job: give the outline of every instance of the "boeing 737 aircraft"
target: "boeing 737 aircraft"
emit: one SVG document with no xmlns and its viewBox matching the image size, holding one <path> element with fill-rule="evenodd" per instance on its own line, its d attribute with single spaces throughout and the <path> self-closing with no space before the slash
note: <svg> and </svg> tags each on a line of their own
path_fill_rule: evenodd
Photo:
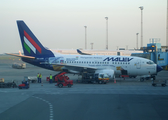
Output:
<svg viewBox="0 0 168 120">
<path fill-rule="evenodd" d="M 23 49 L 24 55 L 20 55 L 10 54 L 8 55 L 12 55 L 17 56 L 22 58 L 22 61 L 47 69 L 57 71 L 65 71 L 74 74 L 82 74 L 83 72 L 94 73 L 103 73 L 108 74 L 112 79 L 116 75 L 121 75 L 121 71 L 124 70 L 127 72 L 127 75 L 138 76 L 144 75 L 148 75 L 150 71 L 151 76 L 152 75 L 156 75 L 157 73 L 158 72 L 162 70 L 162 68 L 150 60 L 142 58 L 129 56 L 111 56 L 91 55 L 71 55 L 55 54 L 50 50 L 44 47 L 35 36 L 23 21 L 17 21 L 18 28 L 22 45 Z"/>
</svg>

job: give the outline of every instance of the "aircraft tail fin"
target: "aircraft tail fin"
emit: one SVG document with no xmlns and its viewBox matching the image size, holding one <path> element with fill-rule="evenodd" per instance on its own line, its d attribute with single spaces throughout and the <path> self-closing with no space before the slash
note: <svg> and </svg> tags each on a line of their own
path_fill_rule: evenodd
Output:
<svg viewBox="0 0 168 120">
<path fill-rule="evenodd" d="M 18 19 L 17 24 L 20 36 L 21 41 L 24 54 L 24 55 L 28 56 L 39 57 L 54 57 L 54 53 L 53 55 L 52 51 L 49 50 L 43 46 L 32 32 L 24 22 L 25 21 L 19 20 Z"/>
</svg>

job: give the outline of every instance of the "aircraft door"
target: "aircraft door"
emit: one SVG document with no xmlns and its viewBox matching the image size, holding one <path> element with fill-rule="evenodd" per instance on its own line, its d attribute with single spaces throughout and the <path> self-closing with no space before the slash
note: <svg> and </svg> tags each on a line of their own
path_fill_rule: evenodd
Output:
<svg viewBox="0 0 168 120">
<path fill-rule="evenodd" d="M 141 68 L 141 60 L 137 60 L 136 64 L 136 68 L 139 69 Z"/>
</svg>

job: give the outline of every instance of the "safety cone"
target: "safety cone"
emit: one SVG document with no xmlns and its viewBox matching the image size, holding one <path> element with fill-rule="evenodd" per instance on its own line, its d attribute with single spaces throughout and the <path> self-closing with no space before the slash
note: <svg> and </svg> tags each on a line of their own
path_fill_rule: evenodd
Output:
<svg viewBox="0 0 168 120">
<path fill-rule="evenodd" d="M 114 83 L 116 83 L 116 79 L 114 79 Z"/>
</svg>

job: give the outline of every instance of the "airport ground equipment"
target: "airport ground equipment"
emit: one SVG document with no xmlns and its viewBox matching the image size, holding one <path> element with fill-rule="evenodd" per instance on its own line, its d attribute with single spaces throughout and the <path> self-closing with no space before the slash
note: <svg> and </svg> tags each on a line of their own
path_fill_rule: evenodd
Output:
<svg viewBox="0 0 168 120">
<path fill-rule="evenodd" d="M 143 82 L 145 80 L 152 80 L 150 79 L 155 80 L 155 75 L 145 75 L 140 77 L 140 81 Z"/>
<path fill-rule="evenodd" d="M 109 76 L 107 74 L 101 73 L 83 73 L 82 75 L 82 79 L 81 80 L 77 80 L 77 82 L 88 83 L 93 83 L 106 84 L 109 80 Z"/>
<path fill-rule="evenodd" d="M 21 69 L 25 69 L 26 68 L 26 64 L 24 63 L 13 63 L 12 66 L 12 68 Z"/>
<path fill-rule="evenodd" d="M 21 83 L 18 87 L 20 89 L 27 89 L 31 86 L 29 86 L 29 82 L 27 81 L 22 81 L 22 85 Z"/>
<path fill-rule="evenodd" d="M 152 86 L 162 85 L 160 86 L 164 87 L 167 86 L 167 80 L 152 80 Z"/>
<path fill-rule="evenodd" d="M 61 72 L 53 76 L 53 82 L 57 83 L 60 78 L 61 81 L 64 77 L 66 80 L 69 80 L 69 77 L 65 75 L 67 73 L 65 72 Z M 46 81 L 50 82 L 50 81 L 49 77 L 46 77 Z"/>
<path fill-rule="evenodd" d="M 0 83 L 3 83 L 4 82 L 4 78 L 1 78 L 0 81 Z"/>
<path fill-rule="evenodd" d="M 10 87 L 14 88 L 17 87 L 16 82 L 14 80 L 11 82 L 9 82 L 5 83 L 4 79 L 1 79 L 0 82 L 0 88 L 12 88 Z"/>
<path fill-rule="evenodd" d="M 24 76 L 24 80 L 28 81 L 30 83 L 31 82 L 32 83 L 36 83 L 37 81 L 37 77 L 35 76 Z"/>
<path fill-rule="evenodd" d="M 59 74 L 55 77 L 55 81 L 58 83 L 54 86 L 57 86 L 61 88 L 61 87 L 66 86 L 71 87 L 73 84 L 73 80 L 69 80 L 69 77 L 65 76 L 66 72 L 64 72 Z"/>
</svg>

